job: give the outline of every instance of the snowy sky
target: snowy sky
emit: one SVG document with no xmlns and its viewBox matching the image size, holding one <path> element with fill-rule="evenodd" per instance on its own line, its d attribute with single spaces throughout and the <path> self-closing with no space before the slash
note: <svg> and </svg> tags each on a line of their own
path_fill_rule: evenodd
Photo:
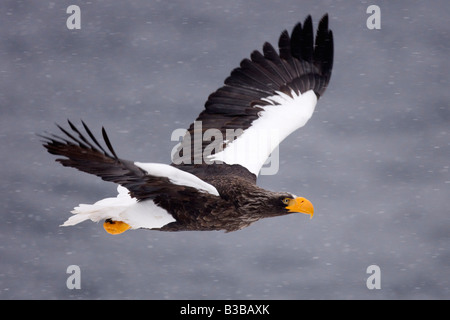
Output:
<svg viewBox="0 0 450 320">
<path fill-rule="evenodd" d="M 275 1 L 271 0 L 191 1 L 77 1 L 81 11 L 81 30 L 68 30 L 66 8 L 75 1 L 11 1 L 0 3 L 0 144 L 1 152 L 0 299 L 121 299 L 130 298 L 153 299 L 429 299 L 449 299 L 450 255 L 448 198 L 450 189 L 449 28 L 447 0 L 380 2 L 381 30 L 368 30 L 366 9 L 372 1 Z M 280 167 L 277 175 L 260 176 L 259 185 L 270 190 L 288 191 L 311 200 L 315 206 L 314 220 L 300 214 L 263 220 L 241 231 L 227 234 L 220 232 L 194 232 L 172 233 L 136 231 L 117 236 L 107 235 L 100 225 L 87 222 L 71 228 L 59 228 L 74 206 L 115 195 L 115 185 L 59 165 L 41 146 L 35 134 L 55 130 L 55 123 L 84 120 L 97 135 L 104 125 L 119 156 L 136 161 L 170 163 L 170 152 L 177 143 L 170 140 L 173 130 L 187 127 L 202 109 L 208 95 L 220 87 L 232 69 L 267 41 L 276 44 L 280 33 L 312 14 L 314 26 L 327 11 L 335 41 L 335 59 L 331 81 L 310 122 L 280 145 Z M 368 290 L 366 267 L 377 264 L 381 271 L 381 289 Z M 81 271 L 81 289 L 67 289 L 67 269 L 69 265 L 78 265 Z"/>
</svg>

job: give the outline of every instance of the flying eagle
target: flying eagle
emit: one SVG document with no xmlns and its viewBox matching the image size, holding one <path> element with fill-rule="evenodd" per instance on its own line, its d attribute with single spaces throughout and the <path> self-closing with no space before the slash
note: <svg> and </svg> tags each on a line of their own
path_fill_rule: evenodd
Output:
<svg viewBox="0 0 450 320">
<path fill-rule="evenodd" d="M 290 36 L 286 30 L 281 33 L 278 43 L 278 52 L 267 41 L 263 46 L 262 53 L 254 50 L 249 59 L 244 59 L 225 81 L 223 86 L 209 96 L 204 109 L 187 131 L 176 152 L 172 164 L 144 163 L 121 159 L 115 152 L 104 128 L 102 128 L 103 146 L 83 121 L 81 130 L 68 120 L 70 130 L 57 125 L 64 135 L 45 134 L 40 136 L 45 139 L 43 146 L 52 154 L 65 157 L 56 159 L 61 164 L 98 176 L 104 180 L 118 184 L 118 195 L 114 198 L 107 198 L 90 205 L 81 204 L 72 211 L 72 215 L 62 226 L 71 226 L 89 219 L 95 222 L 104 221 L 104 229 L 111 234 L 118 234 L 130 229 L 146 229 L 166 231 L 211 230 L 237 231 L 263 218 L 288 215 L 294 212 L 305 213 L 312 217 L 314 210 L 310 200 L 285 192 L 273 192 L 257 187 L 256 180 L 261 168 L 271 153 L 285 137 L 306 124 L 312 115 L 317 101 L 327 88 L 331 75 L 333 60 L 333 33 L 328 28 L 328 14 L 321 18 L 314 41 L 312 21 L 310 16 L 294 27 Z"/>
</svg>

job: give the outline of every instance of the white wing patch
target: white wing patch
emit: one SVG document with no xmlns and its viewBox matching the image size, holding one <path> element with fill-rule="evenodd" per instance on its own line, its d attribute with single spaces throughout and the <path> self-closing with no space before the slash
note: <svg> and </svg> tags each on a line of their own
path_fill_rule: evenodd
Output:
<svg viewBox="0 0 450 320">
<path fill-rule="evenodd" d="M 292 97 L 281 92 L 276 91 L 278 94 L 262 99 L 272 104 L 265 106 L 257 106 L 263 109 L 258 119 L 235 140 L 228 144 L 224 150 L 208 157 L 211 161 L 222 161 L 227 164 L 238 164 L 243 166 L 256 175 L 258 175 L 261 168 L 266 160 L 274 149 L 290 134 L 306 124 L 313 114 L 317 101 L 317 97 L 312 89 L 306 92 L 298 95 L 292 91 Z"/>
<path fill-rule="evenodd" d="M 220 196 L 216 188 L 210 184 L 207 183 L 202 180 L 194 175 L 176 168 L 172 166 L 166 164 L 154 163 L 145 163 L 135 162 L 134 164 L 144 170 L 150 175 L 161 177 L 167 177 L 173 184 L 186 186 L 193 187 L 201 191 L 206 192 L 213 195 Z"/>
</svg>

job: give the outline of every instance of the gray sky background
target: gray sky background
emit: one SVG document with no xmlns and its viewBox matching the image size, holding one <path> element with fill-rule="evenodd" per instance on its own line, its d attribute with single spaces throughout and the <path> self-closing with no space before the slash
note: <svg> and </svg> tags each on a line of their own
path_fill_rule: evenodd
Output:
<svg viewBox="0 0 450 320">
<path fill-rule="evenodd" d="M 1 173 L 0 194 L 0 299 L 372 299 L 448 299 L 450 274 L 449 231 L 450 152 L 449 63 L 448 0 L 425 1 L 180 1 L 13 1 L 0 2 L 0 150 Z M 105 233 L 101 225 L 87 222 L 71 228 L 59 227 L 78 203 L 90 203 L 117 194 L 114 185 L 55 163 L 42 147 L 35 133 L 56 132 L 54 122 L 64 124 L 66 119 L 86 121 L 97 135 L 105 125 L 118 155 L 136 161 L 170 163 L 170 153 L 176 142 L 169 140 L 173 130 L 187 127 L 202 109 L 208 95 L 220 87 L 232 69 L 267 41 L 276 44 L 279 34 L 311 14 L 315 25 L 326 11 L 335 37 L 335 60 L 331 83 L 308 124 L 285 140 L 280 147 L 280 169 L 277 175 L 260 177 L 259 185 L 271 190 L 284 190 L 309 198 L 317 209 L 312 221 L 302 214 L 262 220 L 244 230 L 227 234 L 220 232 L 165 233 L 141 230 L 114 236 Z M 66 8 L 73 3 L 81 7 L 81 30 L 66 29 Z M 373 3 L 381 7 L 381 30 L 368 30 L 366 8 Z M 366 267 L 375 264 L 381 268 L 381 290 L 368 290 Z M 81 290 L 69 290 L 66 286 L 68 265 L 79 265 L 81 272 Z"/>
</svg>

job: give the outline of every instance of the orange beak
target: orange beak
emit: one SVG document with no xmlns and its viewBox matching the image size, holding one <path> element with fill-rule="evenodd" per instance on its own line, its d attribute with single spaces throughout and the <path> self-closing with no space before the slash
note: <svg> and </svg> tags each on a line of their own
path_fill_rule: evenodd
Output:
<svg viewBox="0 0 450 320">
<path fill-rule="evenodd" d="M 295 212 L 302 213 L 310 215 L 310 219 L 312 219 L 314 212 L 314 208 L 311 202 L 305 198 L 301 197 L 297 197 L 296 199 L 292 199 L 290 200 L 286 209 L 288 209 L 288 212 Z"/>
</svg>

